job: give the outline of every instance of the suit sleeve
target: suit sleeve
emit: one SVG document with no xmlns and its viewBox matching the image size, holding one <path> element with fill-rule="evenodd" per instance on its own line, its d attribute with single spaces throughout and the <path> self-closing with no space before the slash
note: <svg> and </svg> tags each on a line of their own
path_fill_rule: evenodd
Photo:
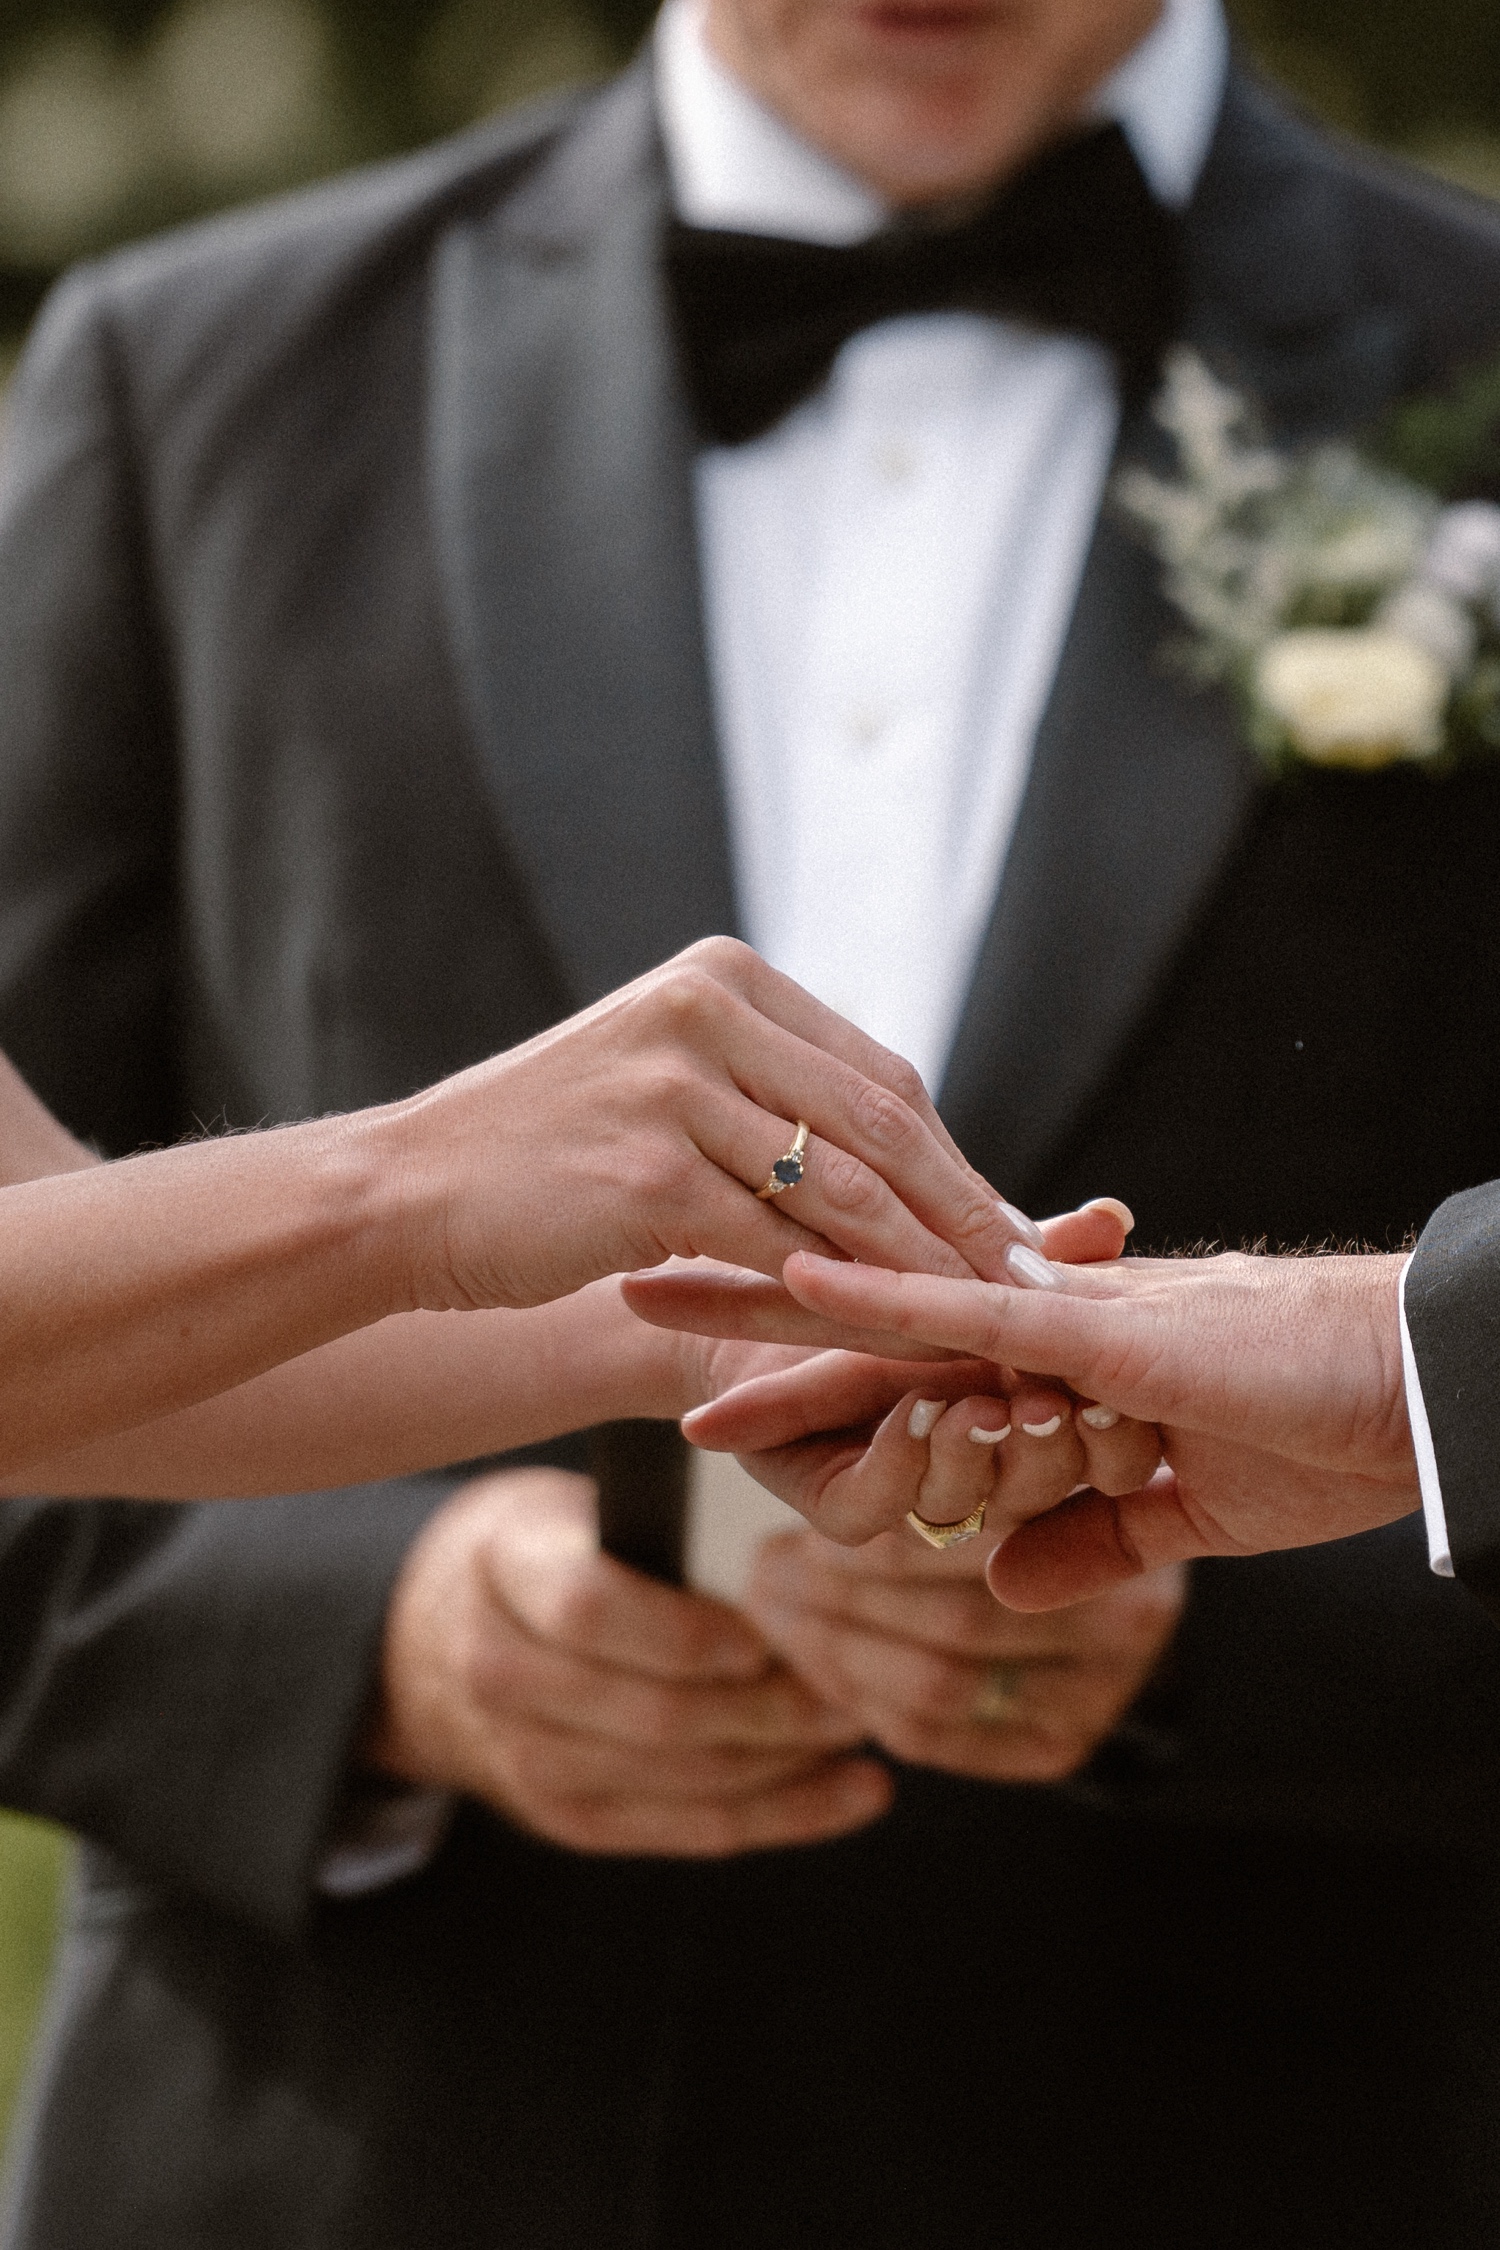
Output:
<svg viewBox="0 0 1500 2250">
<path fill-rule="evenodd" d="M 1500 1619 L 1500 1182 L 1449 1198 L 1427 1224 L 1405 1277 L 1406 1320 L 1427 1417 L 1454 1572 Z"/>
<path fill-rule="evenodd" d="M 362 1722 L 388 1592 L 410 1540 L 449 1486 L 419 1478 L 356 1493 L 214 1508 L 0 1503 L 0 1797 L 80 1829 L 149 1874 L 273 1930 L 293 1929 L 308 1908 L 320 1848 L 337 1811 L 352 1743 Z M 173 1138 L 188 1124 L 177 1080 L 176 724 L 162 626 L 154 610 L 148 533 L 137 490 L 103 281 L 85 274 L 64 285 L 43 318 L 11 392 L 0 490 L 0 1043 L 71 1127 L 114 1153 Z"/>
</svg>

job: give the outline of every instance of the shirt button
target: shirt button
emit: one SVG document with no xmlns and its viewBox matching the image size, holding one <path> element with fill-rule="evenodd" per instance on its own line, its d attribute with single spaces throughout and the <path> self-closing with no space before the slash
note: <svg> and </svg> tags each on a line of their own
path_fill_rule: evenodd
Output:
<svg viewBox="0 0 1500 2250">
<path fill-rule="evenodd" d="M 892 486 L 906 483 L 915 475 L 918 464 L 914 448 L 903 438 L 893 435 L 880 440 L 873 449 L 873 464 L 878 477 Z"/>
</svg>

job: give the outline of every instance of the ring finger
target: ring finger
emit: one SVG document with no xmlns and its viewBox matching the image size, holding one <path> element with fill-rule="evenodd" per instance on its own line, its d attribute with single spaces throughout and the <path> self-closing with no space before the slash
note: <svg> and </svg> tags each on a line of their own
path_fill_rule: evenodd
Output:
<svg viewBox="0 0 1500 2250">
<path fill-rule="evenodd" d="M 852 1257 L 904 1270 L 937 1272 L 957 1278 L 973 1274 L 963 1257 L 911 1212 L 872 1164 L 810 1130 L 796 1157 L 797 1177 L 778 1184 L 778 1193 L 759 1201 L 760 1210 L 832 1243 Z M 790 1172 L 792 1151 L 800 1138 L 799 1124 L 776 1119 L 743 1097 L 712 1097 L 697 1135 L 701 1150 L 732 1178 L 743 1182 L 753 1204 L 773 1181 L 778 1164 Z"/>
</svg>

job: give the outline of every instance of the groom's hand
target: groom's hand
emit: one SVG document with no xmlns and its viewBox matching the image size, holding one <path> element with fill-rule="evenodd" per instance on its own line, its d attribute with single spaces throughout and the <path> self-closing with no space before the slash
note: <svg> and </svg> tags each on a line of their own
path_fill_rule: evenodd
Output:
<svg viewBox="0 0 1500 2250">
<path fill-rule="evenodd" d="M 470 1794 L 533 1833 L 582 1852 L 706 1856 L 815 1842 L 864 1825 L 888 1808 L 891 1784 L 875 1761 L 848 1755 L 864 1728 L 791 1674 L 753 1627 L 725 1604 L 647 1579 L 599 1552 L 594 1490 L 587 1480 L 544 1469 L 495 1473 L 464 1487 L 429 1523 L 409 1554 L 387 1616 L 379 1707 L 368 1746 L 372 1762 L 404 1779 Z"/>
<path fill-rule="evenodd" d="M 1137 1699 L 1176 1629 L 1187 1575 L 1170 1568 L 1064 1612 L 1043 1616 L 1015 1616 L 996 1605 L 984 1582 L 990 1540 L 936 1554 L 902 1531 L 851 1550 L 800 1529 L 776 1536 L 763 1545 L 745 1597 L 747 1612 L 814 1691 L 846 1711 L 866 1736 L 903 1761 L 990 1782 L 1058 1782 L 1087 1762 Z"/>
</svg>

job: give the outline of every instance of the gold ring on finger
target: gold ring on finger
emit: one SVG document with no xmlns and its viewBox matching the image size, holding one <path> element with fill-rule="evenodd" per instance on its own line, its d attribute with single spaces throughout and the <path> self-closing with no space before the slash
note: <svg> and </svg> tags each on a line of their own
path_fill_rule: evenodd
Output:
<svg viewBox="0 0 1500 2250">
<path fill-rule="evenodd" d="M 1001 1660 L 987 1664 L 983 1679 L 973 1701 L 971 1716 L 978 1723 L 988 1725 L 1004 1724 L 1013 1718 L 1022 1698 L 1025 1682 L 1025 1666 L 1019 1663 Z"/>
<path fill-rule="evenodd" d="M 983 1531 L 988 1503 L 987 1497 L 966 1518 L 950 1523 L 932 1522 L 914 1510 L 907 1512 L 906 1523 L 932 1547 L 941 1551 L 973 1539 Z"/>
<path fill-rule="evenodd" d="M 765 1184 L 755 1192 L 758 1199 L 765 1200 L 775 1198 L 801 1182 L 805 1172 L 805 1153 L 810 1136 L 810 1128 L 806 1121 L 798 1120 L 795 1137 L 791 1146 L 772 1166 L 771 1173 Z"/>
</svg>

